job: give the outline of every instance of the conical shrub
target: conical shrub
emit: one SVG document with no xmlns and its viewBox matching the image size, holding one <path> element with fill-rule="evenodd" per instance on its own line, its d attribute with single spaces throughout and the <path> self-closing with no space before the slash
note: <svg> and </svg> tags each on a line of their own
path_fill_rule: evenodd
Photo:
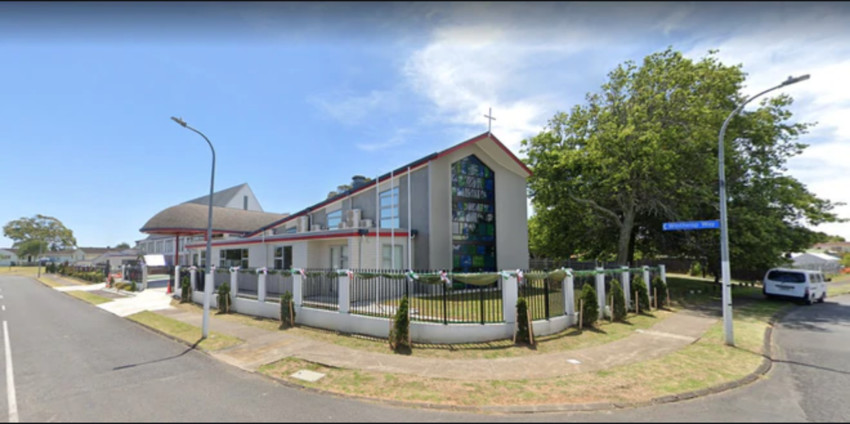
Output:
<svg viewBox="0 0 850 424">
<path fill-rule="evenodd" d="M 613 303 L 612 307 L 613 311 L 613 316 L 614 320 L 619 321 L 623 321 L 625 318 L 627 313 L 624 293 L 618 281 L 611 281 L 611 294 L 613 299 Z"/>
<path fill-rule="evenodd" d="M 656 300 L 658 308 L 668 307 L 667 300 L 668 288 L 665 282 L 659 276 L 655 276 L 652 280 L 652 285 L 655 289 L 657 294 L 657 298 Z"/>
<path fill-rule="evenodd" d="M 639 307 L 639 311 L 642 313 L 648 313 L 650 306 L 649 300 L 648 289 L 642 277 L 640 276 L 635 276 L 632 283 L 632 286 L 637 293 L 637 300 Z"/>
<path fill-rule="evenodd" d="M 523 343 L 530 344 L 530 339 L 528 317 L 528 304 L 525 298 L 520 297 L 517 301 L 516 305 L 517 317 L 517 328 L 516 343 L 521 344 Z"/>
<path fill-rule="evenodd" d="M 582 289 L 580 297 L 583 301 L 582 322 L 584 326 L 589 326 L 594 324 L 598 320 L 599 314 L 599 307 L 596 292 L 592 285 L 585 283 Z"/>
</svg>

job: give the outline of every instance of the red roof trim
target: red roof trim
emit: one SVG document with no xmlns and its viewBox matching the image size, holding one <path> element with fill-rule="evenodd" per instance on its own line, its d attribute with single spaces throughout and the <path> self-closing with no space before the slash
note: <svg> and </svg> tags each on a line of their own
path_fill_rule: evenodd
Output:
<svg viewBox="0 0 850 424">
<path fill-rule="evenodd" d="M 512 159 L 518 164 L 527 172 L 529 176 L 533 175 L 532 171 L 503 144 L 500 140 L 490 133 L 484 133 L 482 134 L 443 151 L 439 153 L 435 159 L 445 156 L 453 152 L 469 145 L 474 144 L 489 137 L 499 147 Z"/>
<path fill-rule="evenodd" d="M 339 238 L 351 237 L 360 235 L 356 229 L 355 231 L 331 234 L 321 234 L 290 237 L 286 237 L 282 235 L 277 235 L 272 238 L 268 237 L 265 239 L 265 243 L 282 242 L 320 239 Z M 242 240 L 227 242 L 213 242 L 212 247 L 254 244 L 263 244 L 263 239 L 255 239 L 251 240 Z M 201 248 L 206 246 L 206 244 L 193 244 L 184 247 L 188 249 Z M 398 237 L 408 237 L 407 231 L 396 231 L 394 235 Z M 381 231 L 380 237 L 391 237 L 393 233 L 389 231 Z M 375 237 L 375 231 L 371 231 L 364 236 L 371 237 Z"/>
</svg>

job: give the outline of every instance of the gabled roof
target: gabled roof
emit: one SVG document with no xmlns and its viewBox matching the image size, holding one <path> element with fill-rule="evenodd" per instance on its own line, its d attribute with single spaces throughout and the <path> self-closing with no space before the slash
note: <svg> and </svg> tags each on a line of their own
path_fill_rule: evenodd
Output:
<svg viewBox="0 0 850 424">
<path fill-rule="evenodd" d="M 77 250 L 81 250 L 87 254 L 102 254 L 112 250 L 114 249 L 95 247 L 79 247 L 78 245 Z"/>
<path fill-rule="evenodd" d="M 490 139 L 527 173 L 528 176 L 532 175 L 531 170 L 504 145 L 496 136 L 489 132 L 485 132 L 470 139 L 448 148 L 431 154 L 407 164 L 397 168 L 391 172 L 386 173 L 375 179 L 355 189 L 350 189 L 331 198 L 324 200 L 295 213 L 245 234 L 242 235 L 245 237 L 251 237 L 269 229 L 308 213 L 329 204 L 348 197 L 391 178 L 391 175 L 398 175 L 405 172 L 409 168 L 412 170 L 431 161 L 438 159 L 460 149 L 484 140 Z"/>
<path fill-rule="evenodd" d="M 241 189 L 247 187 L 250 192 L 250 188 L 246 182 L 242 184 L 225 189 L 213 193 L 213 207 L 226 207 L 227 204 L 231 202 Z M 209 194 L 195 199 L 184 202 L 204 205 L 208 206 L 209 202 Z"/>
</svg>

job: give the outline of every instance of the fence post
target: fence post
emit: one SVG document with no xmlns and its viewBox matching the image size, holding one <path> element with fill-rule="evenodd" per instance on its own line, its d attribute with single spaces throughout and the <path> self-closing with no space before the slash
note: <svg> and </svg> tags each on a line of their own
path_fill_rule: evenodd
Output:
<svg viewBox="0 0 850 424">
<path fill-rule="evenodd" d="M 302 286 L 303 278 L 299 270 L 293 270 L 292 275 L 293 283 L 292 281 L 293 297 L 293 302 L 295 306 L 300 308 L 302 305 Z"/>
<path fill-rule="evenodd" d="M 485 308 L 484 301 L 485 303 L 484 296 L 484 288 L 480 286 L 478 290 L 479 290 L 480 312 L 480 323 L 483 325 L 485 322 Z"/>
<path fill-rule="evenodd" d="M 568 318 L 569 325 L 573 325 L 576 323 L 574 293 L 574 277 L 571 269 L 566 269 L 567 275 L 562 282 L 562 290 L 564 297 L 565 313 Z"/>
<path fill-rule="evenodd" d="M 350 275 L 346 271 L 345 275 L 340 275 L 338 278 L 338 312 L 341 314 L 346 314 L 350 313 Z"/>
<path fill-rule="evenodd" d="M 647 288 L 647 293 L 648 297 L 652 295 L 652 291 L 650 279 L 650 275 L 649 266 L 644 265 L 642 268 L 643 268 L 643 278 Z M 650 306 L 652 303 L 652 299 L 650 299 Z"/>
<path fill-rule="evenodd" d="M 447 285 L 444 281 L 440 285 L 442 288 L 442 307 L 443 319 L 444 325 L 447 325 Z"/>
<path fill-rule="evenodd" d="M 627 312 L 631 307 L 631 297 L 630 278 L 630 274 L 628 266 L 623 266 L 621 276 L 621 282 L 624 293 L 626 308 Z"/>
<path fill-rule="evenodd" d="M 181 286 L 180 275 L 180 270 L 181 266 L 179 265 L 175 265 L 174 268 L 174 284 L 172 288 L 172 293 L 177 293 Z"/>
<path fill-rule="evenodd" d="M 606 297 L 604 281 L 604 268 L 598 267 L 596 269 L 597 273 L 595 276 L 596 281 L 596 285 L 597 299 L 599 307 L 600 314 L 600 318 L 604 318 L 606 314 Z"/>
<path fill-rule="evenodd" d="M 517 276 L 509 274 L 507 280 L 503 282 L 502 286 L 503 308 L 503 315 L 505 322 L 513 327 L 517 321 L 516 310 L 516 305 L 518 298 L 518 287 Z"/>
<path fill-rule="evenodd" d="M 667 283 L 666 274 L 666 265 L 662 264 L 660 264 L 659 267 L 659 271 L 661 280 L 666 284 Z"/>
<path fill-rule="evenodd" d="M 230 270 L 230 286 L 231 288 L 229 297 L 231 302 L 231 309 L 236 309 L 232 307 L 236 304 L 235 303 L 236 296 L 238 292 L 238 277 L 239 267 L 230 267 L 229 272 Z"/>
<path fill-rule="evenodd" d="M 193 265 L 189 270 L 190 278 L 190 285 L 192 292 L 196 291 L 197 289 L 197 284 L 196 269 Z"/>
<path fill-rule="evenodd" d="M 126 265 L 122 264 L 121 267 L 121 278 L 122 280 L 127 281 L 126 269 Z"/>
<path fill-rule="evenodd" d="M 548 280 L 544 278 L 543 282 L 544 286 L 544 306 L 545 320 L 549 320 L 550 316 L 549 295 L 550 295 L 549 290 L 549 282 Z"/>
<path fill-rule="evenodd" d="M 258 275 L 258 284 L 257 295 L 259 303 L 265 302 L 266 292 L 266 288 L 267 268 L 264 267 L 259 270 Z"/>
<path fill-rule="evenodd" d="M 142 290 L 144 290 L 147 288 L 148 278 L 148 270 L 146 265 L 142 263 L 141 268 L 141 280 Z"/>
</svg>

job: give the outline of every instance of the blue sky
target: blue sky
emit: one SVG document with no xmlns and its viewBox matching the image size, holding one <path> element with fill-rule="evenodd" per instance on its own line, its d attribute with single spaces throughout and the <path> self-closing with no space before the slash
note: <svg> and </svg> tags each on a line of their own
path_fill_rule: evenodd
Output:
<svg viewBox="0 0 850 424">
<path fill-rule="evenodd" d="M 155 212 L 208 192 L 210 155 L 204 140 L 168 119 L 179 115 L 210 138 L 217 151 L 216 190 L 248 182 L 267 212 L 294 212 L 325 198 L 328 192 L 357 174 L 372 176 L 480 134 L 488 128 L 483 114 L 493 106 L 493 132 L 519 155 L 519 141 L 542 130 L 551 116 L 583 102 L 586 93 L 598 90 L 610 69 L 627 60 L 636 60 L 670 46 L 697 60 L 715 48 L 724 64 L 742 63 L 749 76 L 745 93 L 752 94 L 792 76 L 810 72 L 812 79 L 784 90 L 797 100 L 791 109 L 799 119 L 819 123 L 802 141 L 812 146 L 789 163 L 788 171 L 821 197 L 849 203 L 850 111 L 850 5 L 843 3 L 585 3 L 213 3 L 34 3 L 0 3 L 0 178 L 4 187 L 0 224 L 37 213 L 55 216 L 73 230 L 80 246 L 112 246 L 144 237 L 138 230 Z M 850 223 L 822 225 L 816 229 L 850 238 Z M 0 236 L 0 248 L 13 242 Z M 850 218 L 850 208 L 837 209 Z"/>
</svg>

